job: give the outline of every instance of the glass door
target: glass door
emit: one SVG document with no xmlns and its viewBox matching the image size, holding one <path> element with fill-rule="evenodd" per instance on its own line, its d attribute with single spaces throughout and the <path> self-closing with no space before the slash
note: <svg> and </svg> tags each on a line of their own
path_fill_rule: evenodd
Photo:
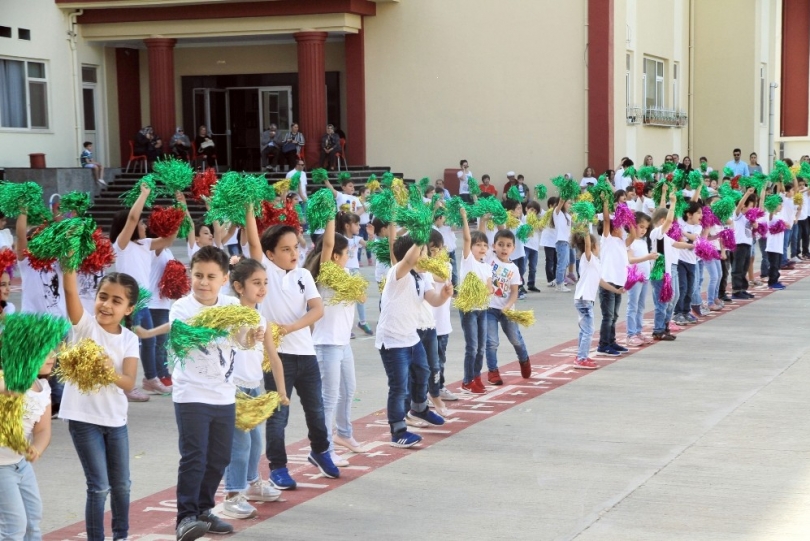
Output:
<svg viewBox="0 0 810 541">
<path fill-rule="evenodd" d="M 260 102 L 260 116 L 259 120 L 263 132 L 270 124 L 274 124 L 278 127 L 279 132 L 283 134 L 289 131 L 292 120 L 292 87 L 288 86 L 282 87 L 265 87 L 259 88 Z"/>
<path fill-rule="evenodd" d="M 106 163 L 104 153 L 105 149 L 101 148 L 99 144 L 103 139 L 100 132 L 103 124 L 98 121 L 99 103 L 99 97 L 97 75 L 97 68 L 90 66 L 82 66 L 81 70 L 82 82 L 83 142 L 86 141 L 93 143 L 93 160 Z"/>
<path fill-rule="evenodd" d="M 231 133 L 228 127 L 228 94 L 226 90 L 220 89 L 197 88 L 193 90 L 194 102 L 194 121 L 193 132 L 188 135 L 193 140 L 196 136 L 201 125 L 205 125 L 217 149 L 217 159 L 220 167 L 227 167 L 231 162 Z"/>
</svg>

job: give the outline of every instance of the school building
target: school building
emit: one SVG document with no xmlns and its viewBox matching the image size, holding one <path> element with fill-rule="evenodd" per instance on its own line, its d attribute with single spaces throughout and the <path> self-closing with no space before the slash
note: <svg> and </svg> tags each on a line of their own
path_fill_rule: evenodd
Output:
<svg viewBox="0 0 810 541">
<path fill-rule="evenodd" d="M 207 125 L 216 143 L 220 167 L 258 171 L 261 132 L 271 121 L 284 131 L 296 120 L 307 139 L 307 162 L 317 162 L 319 141 L 328 122 L 344 130 L 349 165 L 387 165 L 413 178 L 440 175 L 466 158 L 475 174 L 491 173 L 495 182 L 511 170 L 523 172 L 532 183 L 568 171 L 578 177 L 587 164 L 602 172 L 626 155 L 639 160 L 650 153 L 659 164 L 667 152 L 707 156 L 716 168 L 729 159 L 733 147 L 758 152 L 764 165 L 770 148 L 784 147 L 792 155 L 807 153 L 810 55 L 810 0 L 49 0 L 0 0 L 0 167 L 26 167 L 31 153 L 44 153 L 49 167 L 76 167 L 83 140 L 94 141 L 96 159 L 114 168 L 126 164 L 136 132 L 149 124 L 166 142 L 180 125 L 192 138 L 198 125 Z M 770 86 L 775 86 L 773 125 L 769 124 Z"/>
</svg>

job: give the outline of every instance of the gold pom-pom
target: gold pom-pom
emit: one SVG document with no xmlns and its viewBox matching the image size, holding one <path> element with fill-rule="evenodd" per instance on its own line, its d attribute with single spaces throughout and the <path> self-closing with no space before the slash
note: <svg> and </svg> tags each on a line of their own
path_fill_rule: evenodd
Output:
<svg viewBox="0 0 810 541">
<path fill-rule="evenodd" d="M 465 277 L 462 283 L 459 287 L 457 296 L 453 303 L 456 308 L 465 313 L 477 310 L 482 310 L 488 308 L 489 302 L 489 292 L 485 283 L 474 273 L 470 272 Z"/>
<path fill-rule="evenodd" d="M 366 183 L 366 188 L 372 193 L 373 193 L 379 190 L 381 186 L 379 181 L 375 180 Z"/>
<path fill-rule="evenodd" d="M 803 203 L 803 194 L 801 193 L 795 193 L 793 197 L 793 201 L 795 205 L 802 205 Z"/>
<path fill-rule="evenodd" d="M 593 203 L 594 199 L 592 194 L 588 191 L 586 190 L 579 195 L 576 200 L 578 202 L 589 202 Z"/>
<path fill-rule="evenodd" d="M 58 354 L 59 363 L 54 373 L 60 381 L 72 383 L 81 393 L 88 393 L 97 392 L 102 388 L 115 383 L 118 379 L 118 375 L 115 370 L 110 364 L 108 354 L 101 346 L 91 339 L 85 338 L 73 346 L 64 348 Z"/>
<path fill-rule="evenodd" d="M 350 212 L 351 210 L 351 205 L 350 205 L 348 203 L 341 205 L 339 208 L 340 211 L 345 212 Z"/>
<path fill-rule="evenodd" d="M 270 323 L 270 330 L 275 348 L 278 350 L 286 333 L 281 326 L 275 323 Z M 262 370 L 266 373 L 270 373 L 272 370 L 269 354 L 265 349 L 262 364 Z"/>
<path fill-rule="evenodd" d="M 485 225 L 486 225 L 486 229 L 489 231 L 494 231 L 496 227 L 496 226 L 493 219 L 489 219 Z"/>
<path fill-rule="evenodd" d="M 538 231 L 542 230 L 546 226 L 541 225 L 542 217 L 538 216 L 535 212 L 529 212 L 526 216 L 526 224 L 532 227 L 532 231 Z"/>
<path fill-rule="evenodd" d="M 384 276 L 378 284 L 379 293 L 382 294 L 383 291 L 386 283 L 386 279 Z"/>
<path fill-rule="evenodd" d="M 541 216 L 538 221 L 538 229 L 544 229 L 549 226 L 552 221 L 553 217 L 553 210 L 549 210 Z"/>
<path fill-rule="evenodd" d="M 505 225 L 506 229 L 516 229 L 520 224 L 520 220 L 516 217 L 513 214 L 509 213 Z"/>
<path fill-rule="evenodd" d="M 278 408 L 280 403 L 280 399 L 277 392 L 268 392 L 256 397 L 252 397 L 243 392 L 239 391 L 236 396 L 235 412 L 235 427 L 243 431 L 249 431 L 268 419 Z"/>
<path fill-rule="evenodd" d="M 533 309 L 527 310 L 518 310 L 510 309 L 503 312 L 504 316 L 508 319 L 524 327 L 529 327 L 535 323 L 535 315 Z"/>
<path fill-rule="evenodd" d="M 290 179 L 285 179 L 275 183 L 273 187 L 277 196 L 284 198 L 290 189 L 290 185 L 291 183 Z"/>
<path fill-rule="evenodd" d="M 6 447 L 14 451 L 19 454 L 24 454 L 29 446 L 29 442 L 25 436 L 23 425 L 23 417 L 25 409 L 25 395 L 21 393 L 0 393 L 0 447 Z"/>
<path fill-rule="evenodd" d="M 794 179 L 800 172 L 801 170 L 801 164 L 797 163 L 796 163 L 788 169 L 790 170 L 790 171 Z"/>
<path fill-rule="evenodd" d="M 438 254 L 434 257 L 422 257 L 418 260 L 417 265 L 422 271 L 431 273 L 441 280 L 447 280 L 450 275 L 450 268 L 447 266 L 450 261 L 449 254 L 444 250 L 440 250 Z"/>
<path fill-rule="evenodd" d="M 589 222 L 576 222 L 576 221 L 572 223 L 571 229 L 572 233 L 583 234 L 589 233 Z"/>
<path fill-rule="evenodd" d="M 348 304 L 361 301 L 365 296 L 368 286 L 367 280 L 360 275 L 351 275 L 332 261 L 328 261 L 321 264 L 320 271 L 316 281 L 325 287 L 332 289 L 334 293 L 332 297 L 328 299 L 327 304 L 332 305 L 340 303 L 344 303 Z"/>
<path fill-rule="evenodd" d="M 226 306 L 217 306 L 204 309 L 198 314 L 187 321 L 188 324 L 197 327 L 205 327 L 211 329 L 215 329 L 228 331 L 232 335 L 247 327 L 254 328 L 259 326 L 261 320 L 258 311 L 250 307 L 239 305 L 228 305 Z"/>
<path fill-rule="evenodd" d="M 394 178 L 392 182 L 391 188 L 393 192 L 394 198 L 398 205 L 403 206 L 407 206 L 408 200 L 408 191 L 404 184 L 403 180 L 400 178 Z"/>
</svg>

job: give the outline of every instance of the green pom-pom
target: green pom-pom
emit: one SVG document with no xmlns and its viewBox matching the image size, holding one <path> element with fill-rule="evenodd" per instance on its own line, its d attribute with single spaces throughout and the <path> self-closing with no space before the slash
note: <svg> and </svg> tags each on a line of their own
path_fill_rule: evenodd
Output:
<svg viewBox="0 0 810 541">
<path fill-rule="evenodd" d="M 719 181 L 719 172 L 715 170 L 714 170 L 709 173 L 709 178 L 710 180 Z"/>
<path fill-rule="evenodd" d="M 581 223 L 591 223 L 593 220 L 596 213 L 595 205 L 587 201 L 582 201 L 575 203 L 571 206 L 570 211 L 574 222 Z"/>
<path fill-rule="evenodd" d="M 372 253 L 377 261 L 390 267 L 391 265 L 389 242 L 387 238 L 380 238 L 367 242 L 367 250 Z"/>
<path fill-rule="evenodd" d="M 771 182 L 776 183 L 780 182 L 787 183 L 791 182 L 793 177 L 790 169 L 784 161 L 778 160 L 774 162 L 773 169 L 768 177 Z"/>
<path fill-rule="evenodd" d="M 736 207 L 734 200 L 728 197 L 723 197 L 711 204 L 711 210 L 719 220 L 723 223 L 727 222 L 732 216 Z"/>
<path fill-rule="evenodd" d="M 150 301 L 152 297 L 150 290 L 143 287 L 139 287 L 139 294 L 137 303 L 135 305 L 132 313 L 137 314 L 141 310 L 147 308 Z"/>
<path fill-rule="evenodd" d="M 224 174 L 212 189 L 212 196 L 209 202 L 210 209 L 205 216 L 206 223 L 211 223 L 215 221 L 222 223 L 226 222 L 244 227 L 246 223 L 246 211 L 247 205 L 252 204 L 255 216 L 261 216 L 262 208 L 261 204 L 267 193 L 267 179 L 262 175 L 244 175 L 231 171 Z"/>
<path fill-rule="evenodd" d="M 675 216 L 684 217 L 684 212 L 689 208 L 689 202 L 684 198 L 682 194 L 679 193 L 677 197 L 676 196 L 675 208 L 674 212 Z"/>
<path fill-rule="evenodd" d="M 50 212 L 45 205 L 43 201 L 43 194 L 41 186 L 33 182 L 16 183 L 8 182 L 3 182 L 0 186 L 0 211 L 8 218 L 14 218 L 18 216 L 24 208 L 27 212 L 29 225 L 35 225 L 53 219 Z"/>
<path fill-rule="evenodd" d="M 666 162 L 660 167 L 660 171 L 665 174 L 668 174 L 673 172 L 677 168 L 677 164 L 673 162 Z"/>
<path fill-rule="evenodd" d="M 526 224 L 522 224 L 516 229 L 515 235 L 520 241 L 525 243 L 528 239 L 532 235 L 534 231 L 531 225 Z"/>
<path fill-rule="evenodd" d="M 439 203 L 439 202 L 443 200 L 443 194 L 435 193 L 432 197 L 430 203 L 431 208 L 434 209 L 434 213 L 441 212 L 443 216 L 444 212 L 442 208 L 437 208 Z"/>
<path fill-rule="evenodd" d="M 665 258 L 663 254 L 659 254 L 659 257 L 655 261 L 651 270 L 650 277 L 653 280 L 663 280 L 664 275 L 666 266 L 665 263 Z"/>
<path fill-rule="evenodd" d="M 70 322 L 64 318 L 46 314 L 18 313 L 9 315 L 5 317 L 0 356 L 4 380 L 7 390 L 22 394 L 30 389 L 37 377 L 39 371 L 50 353 L 55 350 L 71 328 Z"/>
<path fill-rule="evenodd" d="M 700 198 L 705 202 L 711 197 L 711 194 L 708 189 L 704 184 L 701 188 Z"/>
<path fill-rule="evenodd" d="M 523 200 L 517 187 L 518 186 L 513 186 L 508 190 L 507 195 L 507 199 L 509 199 L 514 200 L 519 202 Z"/>
<path fill-rule="evenodd" d="M 470 196 L 477 196 L 481 195 L 480 185 L 476 179 L 472 177 L 468 177 L 467 182 L 468 180 L 468 187 Z"/>
<path fill-rule="evenodd" d="M 370 213 L 376 217 L 380 218 L 383 222 L 390 223 L 393 219 L 394 210 L 396 203 L 393 193 L 390 189 L 384 189 L 379 192 L 373 194 L 368 198 L 369 202 L 369 207 Z"/>
<path fill-rule="evenodd" d="M 424 203 L 423 197 L 423 193 L 418 186 L 414 184 L 409 186 L 408 191 L 408 199 L 409 205 L 414 206 L 420 205 Z"/>
<path fill-rule="evenodd" d="M 264 193 L 263 198 L 264 201 L 274 202 L 278 195 L 276 191 L 275 186 L 272 184 L 267 183 Z"/>
<path fill-rule="evenodd" d="M 806 180 L 810 182 L 810 162 L 802 162 L 800 165 L 800 169 L 797 176 Z"/>
<path fill-rule="evenodd" d="M 301 174 L 300 170 L 295 172 L 290 179 L 289 191 L 294 192 L 298 192 L 300 186 Z"/>
<path fill-rule="evenodd" d="M 59 204 L 60 211 L 63 215 L 67 212 L 71 212 L 78 216 L 84 216 L 93 203 L 92 198 L 89 192 L 73 191 L 61 197 Z"/>
<path fill-rule="evenodd" d="M 742 196 L 741 192 L 733 189 L 730 184 L 726 182 L 718 188 L 718 193 L 721 198 L 728 198 L 732 200 L 735 205 L 739 202 Z"/>
<path fill-rule="evenodd" d="M 577 182 L 571 179 L 567 179 L 563 176 L 559 176 L 551 179 L 552 184 L 558 188 L 560 198 L 564 200 L 575 200 L 580 193 L 580 188 Z"/>
<path fill-rule="evenodd" d="M 733 178 L 735 175 L 734 170 L 730 167 L 724 167 L 723 172 L 724 177 Z"/>
<path fill-rule="evenodd" d="M 608 202 L 608 207 L 611 212 L 613 211 L 615 206 L 614 193 L 614 188 L 608 181 L 606 175 L 601 175 L 596 184 L 589 186 L 587 190 L 593 197 L 593 207 L 600 210 L 604 208 L 604 202 Z"/>
<path fill-rule="evenodd" d="M 153 174 L 162 184 L 166 190 L 158 190 L 169 196 L 173 196 L 177 191 L 182 192 L 188 189 L 192 183 L 194 176 L 194 171 L 187 161 L 173 158 L 155 161 L 153 165 Z"/>
<path fill-rule="evenodd" d="M 762 190 L 765 186 L 767 181 L 767 176 L 759 172 L 755 172 L 752 176 L 748 177 L 741 177 L 739 180 L 739 185 L 743 188 L 747 189 L 752 187 L 758 195 Z"/>
<path fill-rule="evenodd" d="M 187 239 L 190 233 L 194 226 L 190 217 L 186 215 L 178 230 L 177 236 L 183 239 Z"/>
<path fill-rule="evenodd" d="M 123 193 L 119 198 L 121 199 L 123 207 L 128 208 L 132 207 L 140 196 L 141 192 L 140 184 L 146 184 L 151 190 L 144 205 L 145 208 L 150 208 L 153 206 L 154 202 L 157 197 L 155 176 L 152 174 L 148 174 L 143 177 L 129 190 Z"/>
<path fill-rule="evenodd" d="M 381 180 L 381 185 L 385 187 L 390 189 L 392 186 L 394 178 L 394 176 L 391 172 L 387 172 L 382 175 Z"/>
<path fill-rule="evenodd" d="M 342 184 L 347 181 L 351 180 L 351 173 L 344 171 L 345 172 L 340 172 L 338 176 L 338 181 L 341 185 Z"/>
<path fill-rule="evenodd" d="M 627 178 L 631 178 L 636 179 L 638 176 L 637 170 L 634 166 L 630 166 L 623 171 L 623 176 Z"/>
<path fill-rule="evenodd" d="M 685 188 L 686 182 L 686 176 L 683 169 L 676 169 L 672 175 L 672 183 L 677 190 L 681 190 Z"/>
<path fill-rule="evenodd" d="M 655 174 L 658 172 L 658 168 L 654 166 L 643 166 L 638 171 L 637 177 L 645 181 L 650 182 L 654 181 Z"/>
<path fill-rule="evenodd" d="M 480 218 L 488 214 L 492 217 L 493 222 L 498 225 L 502 225 L 505 224 L 508 218 L 508 213 L 502 205 L 500 201 L 495 198 L 482 198 L 468 210 L 468 218 L 473 219 Z"/>
<path fill-rule="evenodd" d="M 669 195 L 675 188 L 672 183 L 666 180 L 666 177 L 662 177 L 653 189 L 653 199 L 656 204 L 660 202 L 663 191 L 663 187 L 667 185 L 667 198 Z"/>
<path fill-rule="evenodd" d="M 454 196 L 444 204 L 445 222 L 446 224 L 454 227 L 462 227 L 462 221 L 460 212 L 461 208 L 467 208 L 467 206 L 459 196 Z"/>
<path fill-rule="evenodd" d="M 75 271 L 80 267 L 83 260 L 96 250 L 96 245 L 92 236 L 98 226 L 91 217 L 76 217 L 52 223 L 31 239 L 28 245 L 28 249 L 35 258 L 44 260 L 57 259 L 64 270 Z"/>
<path fill-rule="evenodd" d="M 407 207 L 400 207 L 395 210 L 395 222 L 406 229 L 416 244 L 422 246 L 428 244 L 433 225 L 433 211 L 428 205 L 423 204 Z"/>
<path fill-rule="evenodd" d="M 693 190 L 698 188 L 702 184 L 703 177 L 702 173 L 698 170 L 694 170 L 689 173 L 687 177 L 687 181 L 689 185 Z"/>
<path fill-rule="evenodd" d="M 708 167 L 707 163 L 705 162 L 701 162 L 699 168 L 702 173 L 704 173 L 707 171 Z"/>
<path fill-rule="evenodd" d="M 543 184 L 539 184 L 535 186 L 535 196 L 537 200 L 541 201 L 546 199 L 547 197 L 547 187 Z"/>
<path fill-rule="evenodd" d="M 423 177 L 418 183 L 418 187 L 421 193 L 424 194 L 427 187 L 431 185 L 431 181 L 429 177 Z"/>
<path fill-rule="evenodd" d="M 764 201 L 764 208 L 770 213 L 774 213 L 779 206 L 782 205 L 783 201 L 782 197 L 777 194 L 771 194 L 766 197 Z"/>
<path fill-rule="evenodd" d="M 337 212 L 335 200 L 332 191 L 326 188 L 322 188 L 316 192 L 309 198 L 306 209 L 306 221 L 309 227 L 311 233 L 320 229 L 325 228 L 329 221 L 334 219 Z"/>
<path fill-rule="evenodd" d="M 167 348 L 170 354 L 172 364 L 177 364 L 184 366 L 188 354 L 192 349 L 203 348 L 216 339 L 223 338 L 229 335 L 228 330 L 211 329 L 206 327 L 195 327 L 185 323 L 180 320 L 174 320 L 172 323 L 168 341 Z"/>
<path fill-rule="evenodd" d="M 324 183 L 328 178 L 328 173 L 325 169 L 321 168 L 317 168 L 311 172 L 311 176 L 312 182 L 316 184 L 320 184 Z"/>
</svg>

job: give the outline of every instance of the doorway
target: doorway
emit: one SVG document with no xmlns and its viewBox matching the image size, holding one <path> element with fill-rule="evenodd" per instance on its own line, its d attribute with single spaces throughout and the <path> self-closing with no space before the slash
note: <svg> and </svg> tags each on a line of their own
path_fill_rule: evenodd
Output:
<svg viewBox="0 0 810 541">
<path fill-rule="evenodd" d="M 106 149 L 100 147 L 99 143 L 104 140 L 102 131 L 104 124 L 98 117 L 99 111 L 101 111 L 99 100 L 100 96 L 98 89 L 98 69 L 94 66 L 82 66 L 81 70 L 82 84 L 82 108 L 83 120 L 82 124 L 83 132 L 83 142 L 87 141 L 93 143 L 93 154 L 94 160 L 106 163 Z"/>
<path fill-rule="evenodd" d="M 218 164 L 231 164 L 230 151 L 230 135 L 227 118 L 228 112 L 228 98 L 227 91 L 213 88 L 195 88 L 193 94 L 193 129 L 188 134 L 192 143 L 197 135 L 200 126 L 206 126 L 209 136 L 215 144 Z"/>
</svg>

